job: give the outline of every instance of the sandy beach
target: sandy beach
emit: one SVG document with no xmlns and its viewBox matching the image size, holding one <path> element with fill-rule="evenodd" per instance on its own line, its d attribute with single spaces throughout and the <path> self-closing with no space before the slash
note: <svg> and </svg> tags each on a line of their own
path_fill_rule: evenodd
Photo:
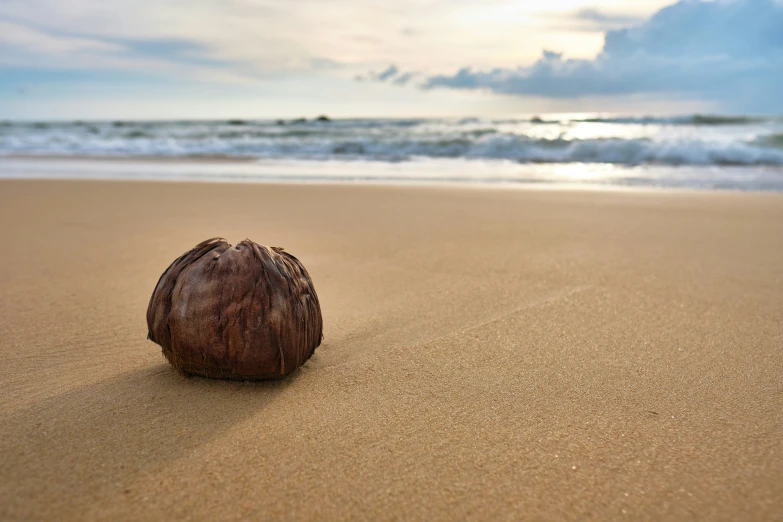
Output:
<svg viewBox="0 0 783 522">
<path fill-rule="evenodd" d="M 0 238 L 9 247 L 0 261 L 0 387 L 0 520 L 298 519 L 411 520 L 662 520 L 666 519 L 773 520 L 783 516 L 783 195 L 727 192 L 517 190 L 333 185 L 222 184 L 106 181 L 0 181 Z M 323 309 L 325 341 L 308 363 L 284 382 L 244 383 L 185 378 L 172 371 L 157 346 L 146 339 L 145 309 L 158 277 L 171 261 L 203 239 L 215 236 L 285 247 L 303 262 L 312 276 Z"/>
</svg>

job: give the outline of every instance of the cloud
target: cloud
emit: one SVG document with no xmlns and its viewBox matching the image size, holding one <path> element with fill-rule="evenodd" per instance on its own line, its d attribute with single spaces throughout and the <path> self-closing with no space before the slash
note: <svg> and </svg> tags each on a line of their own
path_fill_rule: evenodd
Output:
<svg viewBox="0 0 783 522">
<path fill-rule="evenodd" d="M 702 98 L 719 102 L 727 109 L 773 112 L 783 110 L 783 97 L 779 93 L 783 78 L 783 4 L 772 0 L 682 0 L 675 4 L 660 10 L 642 24 L 634 27 L 607 31 L 602 52 L 594 59 L 565 59 L 561 53 L 546 51 L 532 66 L 478 71 L 466 66 L 454 74 L 429 77 L 423 85 L 428 88 L 481 89 L 505 94 L 534 95 L 555 98 L 574 98 L 587 96 L 670 93 L 679 96 Z"/>
<path fill-rule="evenodd" d="M 121 53 L 132 56 L 146 57 L 183 64 L 213 66 L 226 65 L 230 62 L 210 58 L 209 48 L 205 44 L 188 40 L 166 38 L 156 39 L 137 39 L 126 38 L 124 39 L 105 39 L 122 47 Z"/>
<path fill-rule="evenodd" d="M 93 39 L 75 36 L 57 36 L 23 25 L 6 21 L 0 19 L 0 46 L 10 49 L 23 50 L 29 52 L 60 56 L 71 53 L 90 52 L 106 52 L 117 51 L 122 48 L 115 44 L 100 41 Z"/>
<path fill-rule="evenodd" d="M 388 68 L 375 76 L 375 79 L 380 82 L 383 82 L 392 78 L 398 74 L 399 70 L 395 65 L 390 65 Z"/>
<path fill-rule="evenodd" d="M 0 70 L 6 79 L 21 70 L 58 71 L 94 71 L 96 77 L 113 70 L 118 78 L 122 75 L 134 74 L 140 78 L 148 78 L 152 75 L 196 79 L 204 79 L 232 83 L 246 83 L 253 80 L 250 74 L 237 74 L 231 70 L 232 62 L 211 58 L 208 47 L 198 42 L 172 38 L 129 38 L 87 35 L 0 19 Z M 58 79 L 66 79 L 69 75 L 59 75 Z"/>
<path fill-rule="evenodd" d="M 577 23 L 579 27 L 585 30 L 593 30 L 597 28 L 605 29 L 612 29 L 624 27 L 639 23 L 643 20 L 639 17 L 634 15 L 607 12 L 594 8 L 584 8 L 577 11 L 571 15 L 571 19 Z"/>
<path fill-rule="evenodd" d="M 361 82 L 366 80 L 381 83 L 390 83 L 394 85 L 403 86 L 409 83 L 418 73 L 412 71 L 402 72 L 397 66 L 392 64 L 382 71 L 380 73 L 370 72 L 365 76 L 357 76 L 354 80 Z"/>
<path fill-rule="evenodd" d="M 413 72 L 406 72 L 395 77 L 392 81 L 393 84 L 403 86 L 410 82 L 413 77 L 417 74 Z"/>
<path fill-rule="evenodd" d="M 536 51 L 554 39 L 569 49 L 583 49 L 586 42 L 594 49 L 596 33 L 610 26 L 551 15 L 560 2 L 542 3 L 513 0 L 425 0 L 397 0 L 391 3 L 380 0 L 347 0 L 330 3 L 326 10 L 321 0 L 298 0 L 290 3 L 271 0 L 81 0 L 0 0 L 0 20 L 41 34 L 40 41 L 73 39 L 72 45 L 129 44 L 132 48 L 123 55 L 136 58 L 140 74 L 148 73 L 148 59 L 181 66 L 170 75 L 179 78 L 189 70 L 200 69 L 204 76 L 233 74 L 250 80 L 337 74 L 351 75 L 378 64 L 397 63 L 418 71 L 433 67 L 457 67 L 463 62 L 509 67 L 519 59 L 534 60 Z M 108 69 L 105 52 L 96 50 L 88 57 L 85 50 L 74 62 L 62 52 L 56 60 L 30 37 L 26 43 L 0 49 L 0 60 L 17 60 L 31 67 L 44 67 L 83 68 L 94 58 L 95 69 Z M 648 11 L 647 7 L 667 0 L 637 0 L 632 7 L 625 6 L 619 11 L 595 11 L 606 18 L 625 12 Z M 569 0 L 568 5 L 590 5 L 591 0 Z M 319 67 L 326 59 L 339 65 L 333 68 Z M 166 55 L 150 53 L 157 45 Z M 517 45 L 509 46 L 508 41 L 518 37 Z M 582 25 L 594 34 L 587 36 Z"/>
<path fill-rule="evenodd" d="M 308 71 L 323 72 L 342 67 L 343 58 L 317 39 L 321 33 L 318 28 L 337 25 L 318 20 L 311 10 L 299 5 L 283 8 L 272 0 L 246 1 L 207 0 L 195 3 L 185 0 L 173 0 L 163 3 L 152 0 L 107 0 L 101 3 L 90 0 L 9 0 L 0 3 L 0 68 L 14 67 L 105 71 L 116 70 L 136 71 L 141 76 L 157 75 L 174 79 L 184 78 L 233 83 L 246 83 Z M 330 42 L 345 34 L 346 28 L 339 28 L 329 35 Z"/>
</svg>

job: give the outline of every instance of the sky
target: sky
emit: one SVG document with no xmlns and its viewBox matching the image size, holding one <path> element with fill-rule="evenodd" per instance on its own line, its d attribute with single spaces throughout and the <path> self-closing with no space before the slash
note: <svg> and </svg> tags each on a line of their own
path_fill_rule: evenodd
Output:
<svg viewBox="0 0 783 522">
<path fill-rule="evenodd" d="M 783 97 L 777 94 L 783 84 L 783 0 L 637 0 L 550 0 L 541 3 L 524 0 L 341 0 L 168 0 L 1 0 L 0 5 L 0 119 L 120 119 L 287 118 L 325 114 L 335 117 L 490 116 L 562 112 L 664 113 L 709 112 L 783 113 Z"/>
</svg>

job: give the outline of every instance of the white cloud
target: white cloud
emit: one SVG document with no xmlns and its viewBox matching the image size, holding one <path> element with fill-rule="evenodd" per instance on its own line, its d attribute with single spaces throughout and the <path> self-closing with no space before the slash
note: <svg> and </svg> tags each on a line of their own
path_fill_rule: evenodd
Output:
<svg viewBox="0 0 783 522">
<path fill-rule="evenodd" d="M 120 46 L 98 40 L 79 37 L 64 37 L 54 36 L 22 25 L 0 20 L 0 45 L 36 53 L 43 53 L 51 55 L 62 55 L 77 52 L 109 52 L 122 50 Z"/>
<path fill-rule="evenodd" d="M 201 46 L 200 55 L 204 59 L 235 64 L 234 73 L 240 75 L 274 74 L 312 69 L 312 64 L 327 60 L 358 71 L 388 63 L 404 64 L 406 69 L 448 68 L 471 62 L 491 66 L 508 66 L 519 60 L 532 61 L 536 56 L 535 49 L 557 42 L 574 56 L 594 52 L 600 44 L 600 33 L 557 27 L 550 14 L 569 12 L 585 7 L 585 0 L 552 0 L 544 4 L 514 0 L 490 0 L 478 3 L 466 0 L 349 0 L 344 1 L 302 0 L 283 2 L 276 0 L 96 0 L 3 0 L 0 4 L 0 19 L 57 38 L 75 38 L 111 42 L 115 40 L 163 40 L 195 43 Z M 634 12 L 644 12 L 668 0 L 643 0 L 635 3 Z M 610 7 L 623 6 L 623 0 L 603 0 Z"/>
<path fill-rule="evenodd" d="M 569 28 L 574 30 L 593 31 L 602 31 L 626 27 L 639 23 L 644 19 L 637 13 L 632 13 L 608 11 L 591 7 L 586 7 L 560 17 L 562 20 L 567 23 Z"/>
<path fill-rule="evenodd" d="M 445 87 L 457 89 L 485 89 L 504 94 L 535 95 L 558 98 L 645 93 L 670 93 L 720 101 L 725 108 L 769 112 L 783 110 L 783 97 L 779 95 L 783 79 L 783 5 L 773 0 L 719 0 L 710 2 L 698 0 L 683 0 L 659 11 L 644 23 L 633 28 L 607 31 L 602 52 L 595 59 L 564 59 L 562 54 L 546 51 L 532 66 L 478 71 L 464 67 L 455 74 L 431 76 L 426 83 L 427 87 Z"/>
</svg>

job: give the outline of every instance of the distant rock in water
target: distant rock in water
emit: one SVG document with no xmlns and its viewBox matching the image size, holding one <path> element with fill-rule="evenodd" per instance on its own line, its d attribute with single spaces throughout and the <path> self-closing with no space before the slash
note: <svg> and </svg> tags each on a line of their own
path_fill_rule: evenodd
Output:
<svg viewBox="0 0 783 522">
<path fill-rule="evenodd" d="M 533 116 L 530 120 L 530 122 L 536 124 L 545 122 L 538 116 Z"/>
<path fill-rule="evenodd" d="M 132 139 L 143 138 L 153 138 L 154 136 L 145 132 L 138 130 L 133 130 L 123 135 L 124 138 Z"/>
<path fill-rule="evenodd" d="M 360 143 L 343 143 L 335 146 L 332 150 L 332 154 L 344 154 L 357 155 L 364 154 L 365 150 L 364 146 Z"/>
<path fill-rule="evenodd" d="M 232 119 L 227 121 L 228 126 L 229 125 L 234 125 L 238 126 L 243 125 L 247 125 L 247 123 L 245 120 L 237 119 Z"/>
<path fill-rule="evenodd" d="M 696 114 L 692 116 L 691 121 L 694 125 L 739 125 L 763 122 L 763 118 L 747 116 L 729 116 Z"/>
<path fill-rule="evenodd" d="M 307 122 L 306 118 L 298 118 L 291 120 L 290 124 L 302 124 Z"/>
<path fill-rule="evenodd" d="M 123 127 L 128 125 L 126 122 L 122 121 L 114 121 L 113 124 L 114 127 Z"/>
<path fill-rule="evenodd" d="M 324 115 L 321 115 L 317 117 L 315 121 L 324 122 L 330 122 L 331 120 L 328 116 Z"/>
<path fill-rule="evenodd" d="M 276 125 L 285 125 L 285 121 L 281 119 L 277 119 L 275 122 Z"/>
</svg>

